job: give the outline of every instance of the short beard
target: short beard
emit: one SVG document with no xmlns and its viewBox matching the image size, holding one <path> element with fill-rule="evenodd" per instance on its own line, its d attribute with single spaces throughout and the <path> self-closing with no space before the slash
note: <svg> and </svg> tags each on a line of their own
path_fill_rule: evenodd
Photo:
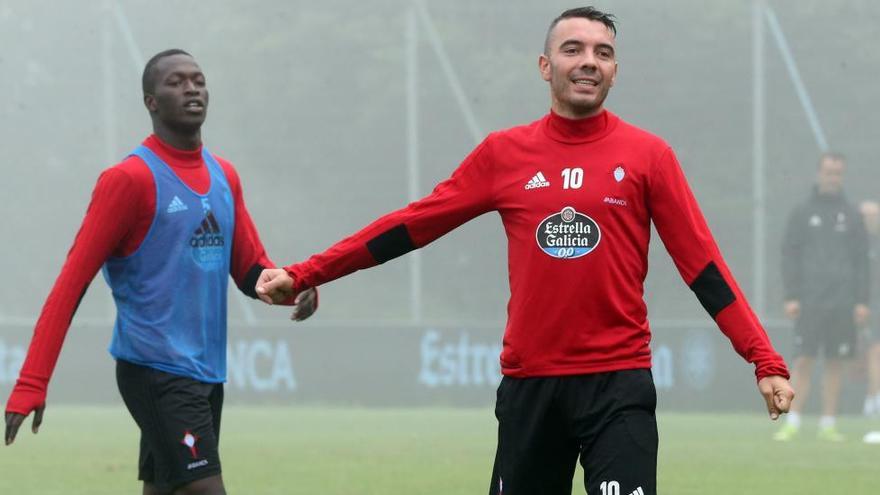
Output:
<svg viewBox="0 0 880 495">
<path fill-rule="evenodd" d="M 555 83 L 551 82 L 551 90 L 553 93 L 553 98 L 560 102 L 560 104 L 564 103 L 570 112 L 576 115 L 585 116 L 598 111 L 602 106 L 607 97 L 610 88 L 606 88 L 603 93 L 597 95 L 597 99 L 593 103 L 587 104 L 586 103 L 582 104 L 575 102 L 563 100 L 557 96 L 559 92 L 563 93 L 568 89 L 568 78 L 563 81 L 558 93 Z"/>
<path fill-rule="evenodd" d="M 600 98 L 598 98 L 591 103 L 579 102 L 561 99 L 555 96 L 560 104 L 564 104 L 573 115 L 586 117 L 597 112 L 601 108 L 604 103 L 607 93 Z"/>
<path fill-rule="evenodd" d="M 604 99 L 603 99 L 594 104 L 584 104 L 582 105 L 574 103 L 569 104 L 570 109 L 575 113 L 579 115 L 586 115 L 594 113 L 602 106 Z"/>
</svg>

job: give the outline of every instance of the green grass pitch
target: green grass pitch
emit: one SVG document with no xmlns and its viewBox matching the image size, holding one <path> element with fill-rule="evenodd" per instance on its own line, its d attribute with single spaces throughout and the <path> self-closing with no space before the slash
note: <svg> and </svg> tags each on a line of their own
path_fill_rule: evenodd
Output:
<svg viewBox="0 0 880 495">
<path fill-rule="evenodd" d="M 443 495 L 486 494 L 494 451 L 495 421 L 490 409 L 378 409 L 295 407 L 248 407 L 228 405 L 224 412 L 221 447 L 226 485 L 230 494 L 357 495 Z M 661 443 L 659 466 L 659 494 L 664 495 L 834 494 L 871 495 L 880 493 L 880 445 L 866 445 L 859 442 L 864 432 L 880 425 L 861 418 L 843 418 L 839 426 L 849 439 L 836 445 L 815 440 L 815 418 L 807 418 L 800 439 L 783 445 L 769 439 L 777 425 L 758 415 L 663 414 L 659 416 Z M 137 430 L 123 406 L 91 407 L 49 405 L 43 427 L 36 437 L 23 428 L 14 446 L 0 448 L 0 494 L 117 494 L 141 492 L 136 477 Z M 577 471 L 573 493 L 584 494 L 581 471 Z"/>
</svg>

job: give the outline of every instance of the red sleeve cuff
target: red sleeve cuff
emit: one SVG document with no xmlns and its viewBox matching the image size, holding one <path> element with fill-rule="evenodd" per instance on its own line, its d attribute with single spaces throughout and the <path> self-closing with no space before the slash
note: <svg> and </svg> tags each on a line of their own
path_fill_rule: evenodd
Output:
<svg viewBox="0 0 880 495">
<path fill-rule="evenodd" d="M 779 363 L 771 363 L 767 365 L 760 365 L 755 368 L 756 380 L 760 381 L 760 380 L 769 376 L 780 376 L 790 380 L 790 375 L 786 365 L 780 358 Z"/>
<path fill-rule="evenodd" d="M 11 393 L 7 403 L 6 412 L 27 415 L 36 408 L 45 403 L 46 398 L 47 380 L 22 374 L 17 381 Z"/>
<path fill-rule="evenodd" d="M 294 293 L 297 294 L 307 289 L 312 287 L 301 264 L 295 264 L 284 267 L 285 271 L 294 279 Z"/>
</svg>

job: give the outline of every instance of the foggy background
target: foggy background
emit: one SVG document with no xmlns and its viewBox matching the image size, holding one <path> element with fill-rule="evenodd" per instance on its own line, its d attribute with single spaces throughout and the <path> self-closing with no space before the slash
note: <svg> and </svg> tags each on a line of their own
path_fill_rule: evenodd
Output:
<svg viewBox="0 0 880 495">
<path fill-rule="evenodd" d="M 246 203 L 272 260 L 285 265 L 320 251 L 384 213 L 430 192 L 488 132 L 537 120 L 549 110 L 549 93 L 536 68 L 548 23 L 572 2 L 501 0 L 426 2 L 387 0 L 151 2 L 137 0 L 77 2 L 2 0 L 0 4 L 0 132 L 3 142 L 2 214 L 0 253 L 6 278 L 0 286 L 0 397 L 7 398 L 35 322 L 77 230 L 99 172 L 119 161 L 152 131 L 141 98 L 140 75 L 147 58 L 173 46 L 192 52 L 206 74 L 211 98 L 203 139 L 208 149 L 234 163 L 242 179 Z M 879 197 L 880 170 L 877 166 L 880 95 L 877 89 L 880 4 L 866 1 L 788 0 L 758 4 L 747 0 L 722 2 L 619 0 L 593 3 L 617 15 L 619 75 L 606 106 L 627 121 L 662 136 L 673 146 L 729 265 L 781 351 L 791 348 L 791 333 L 781 311 L 780 240 L 788 211 L 809 194 L 822 144 L 849 157 L 845 189 L 851 201 Z M 491 404 L 507 298 L 506 242 L 498 215 L 492 212 L 461 227 L 421 251 L 321 287 L 321 309 L 307 323 L 291 324 L 286 308 L 269 308 L 243 297 L 230 283 L 230 400 L 386 404 Z M 660 368 L 654 367 L 663 410 L 731 407 L 760 412 L 751 369 L 733 351 L 681 279 L 655 235 L 646 292 Z M 50 389 L 50 401 L 118 401 L 107 351 L 115 309 L 103 278 L 98 274 L 76 314 Z M 857 365 L 847 377 L 846 411 L 860 407 L 864 381 Z M 755 197 L 756 162 L 765 166 L 757 179 L 766 194 Z M 706 401 L 706 388 L 724 396 L 720 402 Z M 763 202 L 763 235 L 754 211 Z M 421 283 L 413 285 L 413 270 L 421 273 Z"/>
</svg>

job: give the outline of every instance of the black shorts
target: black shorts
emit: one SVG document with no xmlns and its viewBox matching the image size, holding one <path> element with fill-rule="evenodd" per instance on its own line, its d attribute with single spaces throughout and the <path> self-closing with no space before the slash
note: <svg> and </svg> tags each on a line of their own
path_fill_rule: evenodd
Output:
<svg viewBox="0 0 880 495">
<path fill-rule="evenodd" d="M 129 411 L 141 430 L 139 466 L 139 479 L 152 484 L 163 490 L 170 490 L 193 481 L 222 473 L 218 451 L 220 426 L 223 397 L 223 385 L 207 383 L 118 360 L 116 370 L 118 388 Z"/>
<path fill-rule="evenodd" d="M 805 308 L 795 325 L 795 336 L 794 347 L 796 356 L 817 357 L 821 354 L 826 358 L 847 359 L 854 357 L 857 345 L 858 333 L 854 322 L 853 307 L 843 308 L 820 309 Z"/>
<path fill-rule="evenodd" d="M 655 414 L 656 393 L 650 369 L 639 369 L 584 375 L 559 377 L 517 378 L 504 377 L 498 389 L 495 413 L 499 423 L 497 452 L 489 491 L 489 495 L 570 495 L 576 464 L 579 457 L 585 473 L 584 485 L 590 495 L 656 495 L 656 481 L 658 438 Z"/>
</svg>

